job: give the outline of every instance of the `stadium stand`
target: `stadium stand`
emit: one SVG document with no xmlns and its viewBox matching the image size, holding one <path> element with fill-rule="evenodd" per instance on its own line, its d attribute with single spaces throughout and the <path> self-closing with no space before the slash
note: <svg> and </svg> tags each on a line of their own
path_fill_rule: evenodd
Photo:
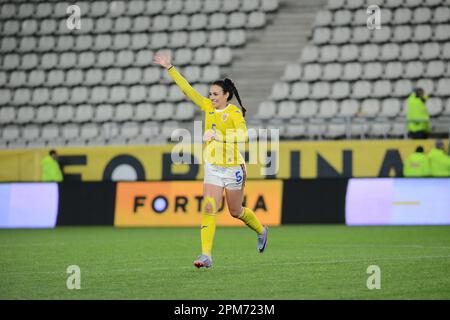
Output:
<svg viewBox="0 0 450 320">
<path fill-rule="evenodd" d="M 291 119 L 285 131 L 285 138 L 371 138 L 406 137 L 405 100 L 415 87 L 422 86 L 431 98 L 426 102 L 432 121 L 433 135 L 448 135 L 450 128 L 450 9 L 448 1 L 433 0 L 427 1 L 391 0 L 369 2 L 381 6 L 381 30 L 371 30 L 367 28 L 366 0 L 330 0 L 327 6 L 316 15 L 309 43 L 303 50 L 298 61 L 287 65 L 283 76 L 273 86 L 269 100 L 260 103 L 256 117 L 262 124 L 255 120 L 252 125 L 259 126 L 277 119 Z"/>
<path fill-rule="evenodd" d="M 446 0 L 369 0 L 319 0 L 299 2 L 295 0 L 180 0 L 78 1 L 81 11 L 81 30 L 71 30 L 66 26 L 68 1 L 5 1 L 0 1 L 0 148 L 165 143 L 175 128 L 192 129 L 192 119 L 201 119 L 201 114 L 184 96 L 162 69 L 151 64 L 152 53 L 171 49 L 176 66 L 200 92 L 207 94 L 209 83 L 225 75 L 230 75 L 237 83 L 245 104 L 249 105 L 248 128 L 278 128 L 282 139 L 406 138 L 405 99 L 415 86 L 422 86 L 431 97 L 427 102 L 434 135 L 448 134 L 450 122 L 450 3 Z M 381 30 L 368 30 L 366 6 L 370 3 L 381 6 Z M 296 42 L 304 36 L 306 43 Z"/>
<path fill-rule="evenodd" d="M 234 51 L 246 44 L 248 32 L 266 27 L 267 22 L 266 15 L 277 10 L 279 1 L 267 0 L 133 0 L 129 1 L 79 1 L 75 3 L 81 8 L 81 29 L 70 30 L 66 25 L 67 9 L 72 3 L 61 1 L 0 1 L 0 147 L 7 148 L 159 143 L 165 142 L 175 128 L 191 127 L 193 119 L 200 116 L 162 69 L 152 65 L 152 54 L 158 51 L 172 50 L 175 63 L 184 75 L 202 93 L 207 94 L 209 83 L 221 77 L 223 69 L 231 64 Z"/>
</svg>

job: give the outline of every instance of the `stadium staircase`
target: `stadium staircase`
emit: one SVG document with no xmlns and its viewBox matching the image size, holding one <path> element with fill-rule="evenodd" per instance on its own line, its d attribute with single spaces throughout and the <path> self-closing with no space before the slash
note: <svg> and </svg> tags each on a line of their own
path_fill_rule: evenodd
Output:
<svg viewBox="0 0 450 320">
<path fill-rule="evenodd" d="M 307 38 L 310 33 L 316 15 L 326 4 L 327 0 L 307 0 L 303 1 L 293 0 L 285 0 L 280 2 L 279 10 L 271 16 L 269 24 L 264 30 L 254 32 L 249 42 L 236 56 L 227 74 L 236 82 L 241 96 L 247 108 L 249 119 L 256 113 L 258 105 L 268 97 L 274 83 L 278 81 L 282 75 L 287 64 L 298 59 L 299 53 L 307 43 Z"/>
</svg>

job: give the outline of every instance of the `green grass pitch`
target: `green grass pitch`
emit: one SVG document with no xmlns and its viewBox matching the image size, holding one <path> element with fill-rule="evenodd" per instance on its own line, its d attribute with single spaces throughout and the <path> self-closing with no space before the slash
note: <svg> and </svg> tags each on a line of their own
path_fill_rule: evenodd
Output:
<svg viewBox="0 0 450 320">
<path fill-rule="evenodd" d="M 109 227 L 63 227 L 41 230 L 0 230 L 0 299 L 7 299 L 243 299 L 450 299 L 450 230 L 449 226 L 435 227 L 351 227 L 331 226 L 286 226 L 270 228 L 268 248 L 264 254 L 258 254 L 256 247 L 256 235 L 247 228 L 217 228 L 214 252 L 214 268 L 198 270 L 191 265 L 199 252 L 199 228 L 146 228 L 124 229 Z M 69 265 L 78 265 L 81 270 L 81 290 L 67 290 L 66 282 L 69 275 L 65 271 Z M 381 272 L 381 289 L 369 290 L 366 285 L 368 277 L 367 268 L 371 265 L 379 265 Z"/>
</svg>

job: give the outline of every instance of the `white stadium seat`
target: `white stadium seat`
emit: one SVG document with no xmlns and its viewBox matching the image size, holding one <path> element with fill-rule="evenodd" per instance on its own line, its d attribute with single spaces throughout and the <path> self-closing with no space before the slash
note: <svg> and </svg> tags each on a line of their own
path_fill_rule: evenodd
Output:
<svg viewBox="0 0 450 320">
<path fill-rule="evenodd" d="M 92 121 L 97 122 L 105 122 L 111 120 L 114 114 L 114 110 L 112 105 L 106 104 L 101 104 L 95 109 L 95 113 L 93 118 Z"/>
<path fill-rule="evenodd" d="M 363 65 L 357 62 L 349 62 L 351 63 L 346 63 L 343 70 L 342 77 L 343 80 L 357 80 L 361 78 L 363 71 Z"/>
<path fill-rule="evenodd" d="M 156 107 L 155 113 L 154 115 L 154 119 L 159 121 L 163 120 L 167 120 L 172 118 L 174 111 L 174 105 L 171 103 L 159 103 Z"/>
<path fill-rule="evenodd" d="M 296 82 L 292 84 L 290 97 L 294 100 L 301 100 L 309 97 L 311 91 L 311 87 L 309 83 L 307 82 Z"/>
<path fill-rule="evenodd" d="M 354 61 L 358 59 L 359 57 L 359 47 L 353 44 L 347 44 L 343 46 L 342 46 L 340 50 L 339 61 L 344 62 Z"/>
<path fill-rule="evenodd" d="M 395 97 L 404 98 L 414 89 L 412 82 L 409 80 L 398 80 L 396 81 L 395 81 L 391 95 Z"/>
<path fill-rule="evenodd" d="M 359 104 L 357 100 L 349 99 L 348 99 L 341 101 L 338 115 L 339 117 L 352 118 L 356 116 L 357 116 L 359 109 Z"/>
<path fill-rule="evenodd" d="M 59 126 L 56 124 L 47 124 L 42 127 L 41 136 L 41 138 L 46 140 L 50 142 L 51 143 L 55 140 L 59 139 L 60 137 L 60 133 Z"/>
<path fill-rule="evenodd" d="M 134 110 L 132 105 L 128 103 L 122 103 L 118 105 L 115 108 L 113 119 L 116 122 L 122 122 L 127 121 L 133 118 L 133 114 Z"/>
<path fill-rule="evenodd" d="M 331 95 L 331 88 L 330 83 L 321 81 L 320 81 L 318 82 L 317 82 L 312 85 L 311 94 L 311 98 L 316 99 L 324 99 Z"/>
<path fill-rule="evenodd" d="M 285 68 L 284 74 L 282 78 L 283 82 L 284 81 L 290 82 L 297 81 L 301 78 L 302 74 L 302 67 L 300 64 L 296 63 L 290 63 L 292 64 L 288 64 Z"/>
<path fill-rule="evenodd" d="M 391 98 L 386 98 L 388 99 L 383 99 L 381 105 L 381 110 L 379 115 L 383 117 L 394 117 L 398 115 L 400 113 L 401 109 L 401 104 L 400 100 Z"/>
<path fill-rule="evenodd" d="M 321 118 L 331 118 L 336 116 L 338 111 L 338 104 L 336 100 L 324 100 L 319 103 L 319 111 L 317 116 Z"/>
<path fill-rule="evenodd" d="M 387 80 L 379 80 L 373 83 L 373 91 L 372 96 L 378 98 L 383 98 L 391 95 L 392 89 L 391 82 Z"/>
<path fill-rule="evenodd" d="M 342 69 L 342 65 L 338 63 L 332 63 L 325 65 L 323 72 L 323 80 L 329 81 L 334 80 L 340 79 L 343 71 Z"/>
<path fill-rule="evenodd" d="M 56 108 L 56 116 L 53 122 L 58 123 L 65 123 L 70 121 L 74 118 L 75 110 L 73 106 L 69 105 L 62 105 Z"/>
<path fill-rule="evenodd" d="M 151 104 L 147 103 L 143 102 L 145 103 L 139 103 L 135 108 L 133 120 L 140 121 L 145 121 L 151 119 L 153 115 L 154 110 L 154 106 Z"/>
<path fill-rule="evenodd" d="M 317 114 L 319 109 L 319 105 L 317 101 L 309 100 L 304 100 L 306 101 L 302 101 L 299 106 L 299 117 L 302 118 L 309 118 L 316 115 Z"/>
<path fill-rule="evenodd" d="M 350 84 L 347 82 L 342 81 L 338 81 L 333 83 L 330 97 L 334 99 L 341 99 L 349 97 L 351 91 Z"/>
<path fill-rule="evenodd" d="M 380 60 L 387 61 L 396 60 L 400 54 L 400 47 L 398 44 L 394 43 L 387 43 L 381 46 L 381 57 L 379 57 Z"/>
<path fill-rule="evenodd" d="M 320 49 L 316 46 L 306 46 L 303 50 L 302 52 L 301 61 L 305 63 L 314 62 L 319 58 Z"/>
<path fill-rule="evenodd" d="M 421 47 L 422 51 L 421 58 L 423 60 L 427 60 L 440 59 L 441 57 L 441 49 L 439 44 L 434 42 L 430 43 L 424 43 Z"/>
<path fill-rule="evenodd" d="M 85 104 L 84 105 L 80 105 L 76 108 L 75 112 L 75 116 L 72 121 L 77 123 L 81 123 L 90 121 L 93 119 L 94 115 L 94 109 L 91 105 Z"/>
<path fill-rule="evenodd" d="M 297 106 L 295 102 L 291 101 L 282 101 L 278 106 L 278 112 L 277 117 L 283 119 L 289 119 L 296 115 L 297 111 Z"/>
<path fill-rule="evenodd" d="M 431 117 L 435 117 L 441 114 L 441 113 L 444 109 L 444 104 L 442 99 L 438 98 L 431 98 L 426 101 L 426 103 L 427 111 Z"/>
<path fill-rule="evenodd" d="M 0 109 L 0 124 L 5 124 L 12 123 L 15 121 L 16 115 L 16 108 L 8 106 L 2 106 Z"/>
<path fill-rule="evenodd" d="M 39 107 L 36 112 L 36 117 L 34 121 L 34 122 L 39 123 L 46 123 L 50 122 L 54 119 L 55 115 L 55 111 L 53 107 L 48 105 L 44 105 L 44 106 Z"/>
<path fill-rule="evenodd" d="M 183 12 L 187 14 L 194 14 L 201 11 L 203 5 L 203 1 L 201 0 L 186 0 L 184 3 L 184 5 Z"/>
<path fill-rule="evenodd" d="M 359 56 L 360 61 L 376 61 L 378 58 L 380 54 L 379 53 L 380 48 L 378 45 L 374 44 L 364 44 L 361 49 L 361 53 L 360 58 Z"/>
<path fill-rule="evenodd" d="M 190 120 L 194 118 L 195 112 L 195 108 L 196 108 L 192 103 L 188 102 L 180 102 L 182 103 L 178 103 L 175 107 L 175 110 L 174 119 L 180 121 Z"/>
<path fill-rule="evenodd" d="M 385 66 L 385 71 L 383 77 L 387 79 L 396 79 L 401 78 L 404 73 L 404 71 L 402 63 L 397 61 L 393 62 L 394 61 L 387 63 Z"/>
<path fill-rule="evenodd" d="M 381 77 L 383 73 L 383 66 L 381 63 L 375 62 L 371 62 L 364 65 L 364 71 L 362 77 L 363 79 L 367 79 L 372 80 L 377 79 Z"/>
<path fill-rule="evenodd" d="M 303 79 L 307 81 L 314 81 L 319 79 L 322 75 L 322 69 L 321 64 L 308 64 L 304 66 L 303 73 Z"/>
<path fill-rule="evenodd" d="M 362 99 L 371 96 L 372 92 L 372 87 L 371 82 L 367 81 L 358 81 L 353 84 L 352 93 L 351 97 L 358 99 Z"/>
<path fill-rule="evenodd" d="M 270 119 L 274 117 L 276 112 L 276 104 L 272 101 L 262 101 L 258 107 L 258 110 L 256 116 L 257 119 L 261 119 L 266 120 Z"/>
</svg>

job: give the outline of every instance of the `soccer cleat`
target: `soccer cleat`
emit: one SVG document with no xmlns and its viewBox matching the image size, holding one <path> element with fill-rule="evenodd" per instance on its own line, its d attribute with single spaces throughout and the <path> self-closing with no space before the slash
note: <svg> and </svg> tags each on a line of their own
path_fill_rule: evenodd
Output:
<svg viewBox="0 0 450 320">
<path fill-rule="evenodd" d="M 266 226 L 264 226 L 264 231 L 262 235 L 259 235 L 258 233 L 258 249 L 259 253 L 263 253 L 265 249 L 267 244 L 268 232 L 268 227 Z"/>
<path fill-rule="evenodd" d="M 208 268 L 212 267 L 212 259 L 208 255 L 202 254 L 198 256 L 197 260 L 195 260 L 193 264 L 194 264 L 195 267 L 199 268 L 203 267 Z"/>
</svg>

